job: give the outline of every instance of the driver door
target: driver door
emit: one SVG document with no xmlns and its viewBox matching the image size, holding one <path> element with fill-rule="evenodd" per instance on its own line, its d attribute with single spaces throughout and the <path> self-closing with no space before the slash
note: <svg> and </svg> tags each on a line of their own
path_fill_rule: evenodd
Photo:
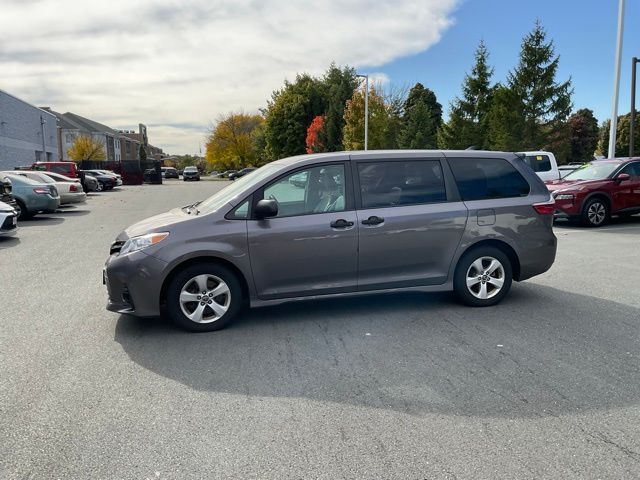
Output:
<svg viewBox="0 0 640 480">
<path fill-rule="evenodd" d="M 316 164 L 292 170 L 258 190 L 253 197 L 254 206 L 260 199 L 274 199 L 278 205 L 278 216 L 259 220 L 253 219 L 247 222 L 250 259 L 258 298 L 271 299 L 356 291 L 357 285 L 357 254 L 358 236 L 348 162 L 334 162 L 325 164 Z"/>
</svg>

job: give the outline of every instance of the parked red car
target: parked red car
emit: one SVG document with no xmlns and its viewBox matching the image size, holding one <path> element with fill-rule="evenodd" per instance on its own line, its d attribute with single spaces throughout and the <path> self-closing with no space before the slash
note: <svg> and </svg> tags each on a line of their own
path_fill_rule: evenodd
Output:
<svg viewBox="0 0 640 480">
<path fill-rule="evenodd" d="M 546 182 L 548 188 L 552 193 L 556 207 L 556 217 L 562 217 L 581 221 L 585 226 L 597 227 L 606 223 L 612 215 L 631 215 L 635 213 L 640 213 L 640 158 L 601 160 L 589 163 L 570 173 L 560 180 Z"/>
<path fill-rule="evenodd" d="M 77 168 L 76 163 L 72 162 L 64 162 L 37 162 L 31 165 L 32 170 L 45 171 L 49 171 L 61 174 L 71 178 L 77 178 Z"/>
</svg>

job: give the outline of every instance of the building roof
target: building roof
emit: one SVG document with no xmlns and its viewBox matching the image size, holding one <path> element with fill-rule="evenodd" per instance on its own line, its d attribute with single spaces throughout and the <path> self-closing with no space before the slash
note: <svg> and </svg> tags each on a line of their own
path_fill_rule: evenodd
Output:
<svg viewBox="0 0 640 480">
<path fill-rule="evenodd" d="M 67 112 L 62 115 L 66 120 L 72 124 L 76 124 L 80 126 L 80 129 L 92 132 L 108 133 L 114 136 L 118 134 L 118 131 L 98 122 L 91 120 L 76 114 L 69 112 Z"/>
</svg>

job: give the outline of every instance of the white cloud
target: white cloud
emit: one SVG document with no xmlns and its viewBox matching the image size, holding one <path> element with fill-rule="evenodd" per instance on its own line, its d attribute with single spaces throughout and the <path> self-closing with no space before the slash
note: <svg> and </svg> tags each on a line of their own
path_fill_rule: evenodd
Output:
<svg viewBox="0 0 640 480">
<path fill-rule="evenodd" d="M 2 74 L 2 88 L 32 103 L 50 106 L 59 111 L 71 111 L 119 128 L 133 128 L 140 122 L 148 124 L 150 141 L 172 153 L 195 152 L 212 120 L 220 113 L 239 109 L 254 111 L 264 106 L 272 91 L 299 72 L 322 73 L 331 61 L 371 70 L 399 57 L 419 52 L 436 43 L 452 21 L 450 17 L 458 0 L 326 0 L 321 2 L 282 0 L 114 0 L 107 2 L 91 2 L 79 0 L 3 0 L 0 21 L 0 70 Z M 389 81 L 386 74 L 371 74 L 384 83 Z"/>
</svg>

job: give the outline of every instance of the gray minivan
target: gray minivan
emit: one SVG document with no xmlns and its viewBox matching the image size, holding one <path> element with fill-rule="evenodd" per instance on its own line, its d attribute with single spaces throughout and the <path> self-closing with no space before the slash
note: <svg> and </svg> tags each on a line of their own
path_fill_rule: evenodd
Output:
<svg viewBox="0 0 640 480">
<path fill-rule="evenodd" d="M 108 310 L 140 316 L 156 316 L 165 311 L 178 325 L 196 332 L 222 329 L 247 304 L 253 307 L 292 301 L 380 292 L 454 290 L 463 302 L 474 307 L 494 305 L 508 293 L 512 280 L 524 280 L 549 270 L 556 256 L 556 238 L 552 230 L 554 203 L 545 185 L 518 154 L 474 151 L 367 151 L 304 155 L 275 161 L 234 182 L 206 200 L 146 219 L 122 231 L 113 244 L 102 276 L 108 289 Z"/>
</svg>

